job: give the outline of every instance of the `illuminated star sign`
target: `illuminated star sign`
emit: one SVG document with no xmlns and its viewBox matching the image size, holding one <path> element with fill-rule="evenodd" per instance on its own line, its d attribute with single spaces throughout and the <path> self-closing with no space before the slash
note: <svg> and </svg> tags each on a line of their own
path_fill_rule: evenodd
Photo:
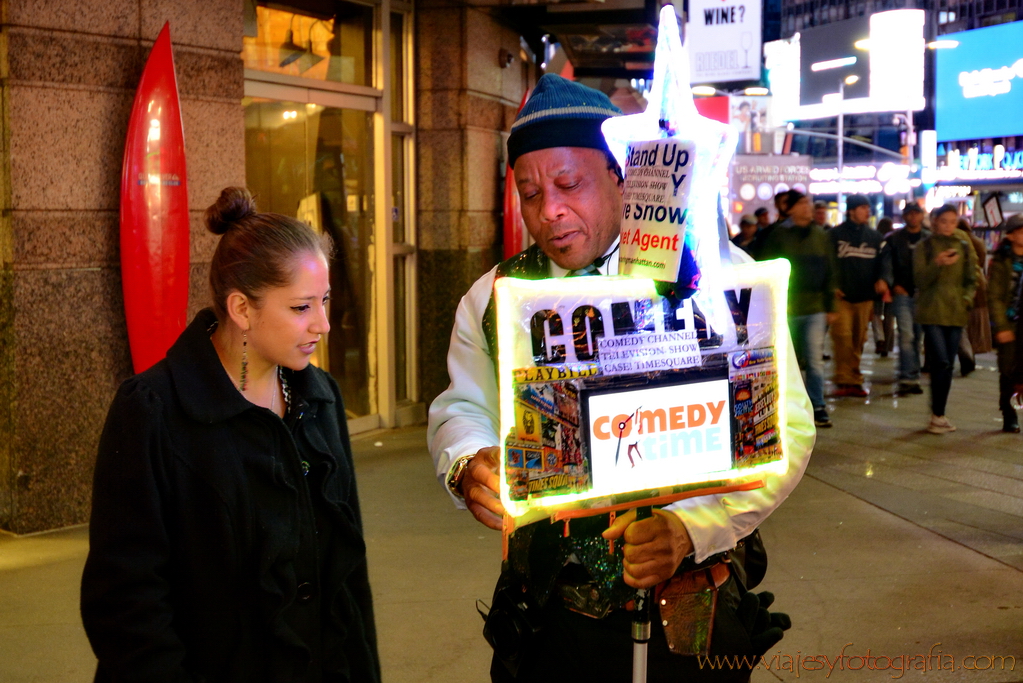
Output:
<svg viewBox="0 0 1023 683">
<path fill-rule="evenodd" d="M 693 297 L 717 330 L 731 330 L 730 317 L 721 287 L 722 237 L 723 215 L 720 206 L 719 192 L 726 183 L 729 164 L 737 143 L 737 133 L 732 126 L 704 117 L 698 113 L 692 96 L 688 51 L 683 48 L 674 7 L 667 5 L 660 12 L 653 81 L 645 113 L 611 118 L 604 122 L 602 129 L 610 149 L 622 167 L 626 168 L 628 144 L 667 138 L 692 142 L 696 150 L 689 194 L 686 242 L 693 252 L 700 271 L 699 291 Z"/>
</svg>

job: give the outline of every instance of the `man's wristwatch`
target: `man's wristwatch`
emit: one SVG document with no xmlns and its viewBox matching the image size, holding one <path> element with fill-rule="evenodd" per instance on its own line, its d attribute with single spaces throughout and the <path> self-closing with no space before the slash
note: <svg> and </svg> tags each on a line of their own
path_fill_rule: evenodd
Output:
<svg viewBox="0 0 1023 683">
<path fill-rule="evenodd" d="M 446 481 L 447 486 L 453 495 L 462 500 L 465 500 L 461 490 L 461 485 L 470 462 L 475 457 L 475 453 L 459 457 L 452 466 L 449 471 Z"/>
</svg>

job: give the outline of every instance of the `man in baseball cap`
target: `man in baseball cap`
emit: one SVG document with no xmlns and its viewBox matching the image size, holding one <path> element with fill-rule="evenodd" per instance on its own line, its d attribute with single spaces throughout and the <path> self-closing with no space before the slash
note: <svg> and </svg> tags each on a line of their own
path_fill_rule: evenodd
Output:
<svg viewBox="0 0 1023 683">
<path fill-rule="evenodd" d="M 834 246 L 837 263 L 838 284 L 837 297 L 837 320 L 830 326 L 835 352 L 835 397 L 865 397 L 868 393 L 863 385 L 864 377 L 860 370 L 860 361 L 870 322 L 872 318 L 874 299 L 888 293 L 887 283 L 882 279 L 880 254 L 884 237 L 868 224 L 872 214 L 870 201 L 865 195 L 855 194 L 847 198 L 847 220 L 827 233 Z"/>
<path fill-rule="evenodd" d="M 739 232 L 731 240 L 733 244 L 747 253 L 750 253 L 750 248 L 756 236 L 758 229 L 757 217 L 747 214 L 741 217 L 739 228 Z"/>
<path fill-rule="evenodd" d="M 899 339 L 899 363 L 897 392 L 901 395 L 918 395 L 923 393 L 920 383 L 920 349 L 923 339 L 922 327 L 916 322 L 915 287 L 913 273 L 913 252 L 922 240 L 932 234 L 923 224 L 925 212 L 916 202 L 907 203 L 902 214 L 904 227 L 885 235 L 881 257 L 883 278 L 889 286 L 892 296 L 892 312 L 895 317 Z"/>
<path fill-rule="evenodd" d="M 828 203 L 822 200 L 814 201 L 813 208 L 814 212 L 813 221 L 822 227 L 826 231 L 834 227 L 827 223 Z"/>
</svg>

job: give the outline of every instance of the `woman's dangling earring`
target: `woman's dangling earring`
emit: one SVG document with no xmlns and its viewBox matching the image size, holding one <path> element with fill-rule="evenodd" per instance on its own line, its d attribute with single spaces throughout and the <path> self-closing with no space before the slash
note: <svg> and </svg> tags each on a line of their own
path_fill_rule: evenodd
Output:
<svg viewBox="0 0 1023 683">
<path fill-rule="evenodd" d="M 243 332 L 243 349 L 241 365 L 240 386 L 240 391 L 245 392 L 247 385 L 247 367 L 248 363 L 247 358 L 247 333 Z"/>
</svg>

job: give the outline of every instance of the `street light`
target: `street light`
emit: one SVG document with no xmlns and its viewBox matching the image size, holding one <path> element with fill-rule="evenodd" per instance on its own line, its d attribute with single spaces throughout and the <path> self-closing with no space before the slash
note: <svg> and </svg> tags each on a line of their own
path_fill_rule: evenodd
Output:
<svg viewBox="0 0 1023 683">
<path fill-rule="evenodd" d="M 838 147 L 837 152 L 838 185 L 837 198 L 837 206 L 840 216 L 844 216 L 844 195 L 842 186 L 843 178 L 844 154 L 844 90 L 846 85 L 852 85 L 859 81 L 859 76 L 855 74 L 851 74 L 840 80 L 839 85 L 839 106 L 837 124 Z"/>
<path fill-rule="evenodd" d="M 818 62 L 811 64 L 811 71 L 816 72 L 844 67 L 854 65 L 857 61 L 857 57 L 853 56 L 852 56 Z"/>
<path fill-rule="evenodd" d="M 837 129 L 838 145 L 837 163 L 838 175 L 838 182 L 837 203 L 840 214 L 844 214 L 844 196 L 842 190 L 842 176 L 844 157 L 844 90 L 846 85 L 852 85 L 859 81 L 859 75 L 851 74 L 839 80 Z M 857 61 L 857 56 L 849 56 L 811 64 L 811 71 L 817 72 L 841 68 L 854 65 Z M 855 46 L 860 49 L 868 49 L 860 46 L 866 41 L 856 41 Z"/>
<path fill-rule="evenodd" d="M 913 160 L 915 155 L 914 148 L 916 144 L 916 133 L 913 121 L 913 113 L 911 109 L 904 114 L 896 114 L 896 120 L 904 118 L 906 126 L 906 144 L 908 160 L 908 164 L 912 170 Z M 926 47 L 931 50 L 958 48 L 959 42 L 953 39 L 939 39 L 925 43 Z M 869 38 L 854 41 L 854 47 L 859 50 L 871 52 L 871 42 Z M 841 136 L 842 120 L 842 114 L 839 113 L 839 130 Z M 841 143 L 840 145 L 839 158 L 841 159 Z M 841 209 L 841 195 L 839 201 Z M 839 162 L 841 169 L 841 160 Z M 912 196 L 912 190 L 909 195 Z M 847 80 L 846 84 L 850 84 Z"/>
<path fill-rule="evenodd" d="M 691 88 L 693 95 L 704 96 L 726 95 L 729 93 L 717 89 L 709 85 L 698 85 Z"/>
<path fill-rule="evenodd" d="M 698 85 L 691 88 L 693 95 L 700 96 L 730 96 L 740 91 L 724 91 L 716 88 L 710 85 Z M 750 96 L 765 96 L 771 94 L 767 87 L 754 86 L 745 88 L 742 92 L 743 95 Z"/>
</svg>

